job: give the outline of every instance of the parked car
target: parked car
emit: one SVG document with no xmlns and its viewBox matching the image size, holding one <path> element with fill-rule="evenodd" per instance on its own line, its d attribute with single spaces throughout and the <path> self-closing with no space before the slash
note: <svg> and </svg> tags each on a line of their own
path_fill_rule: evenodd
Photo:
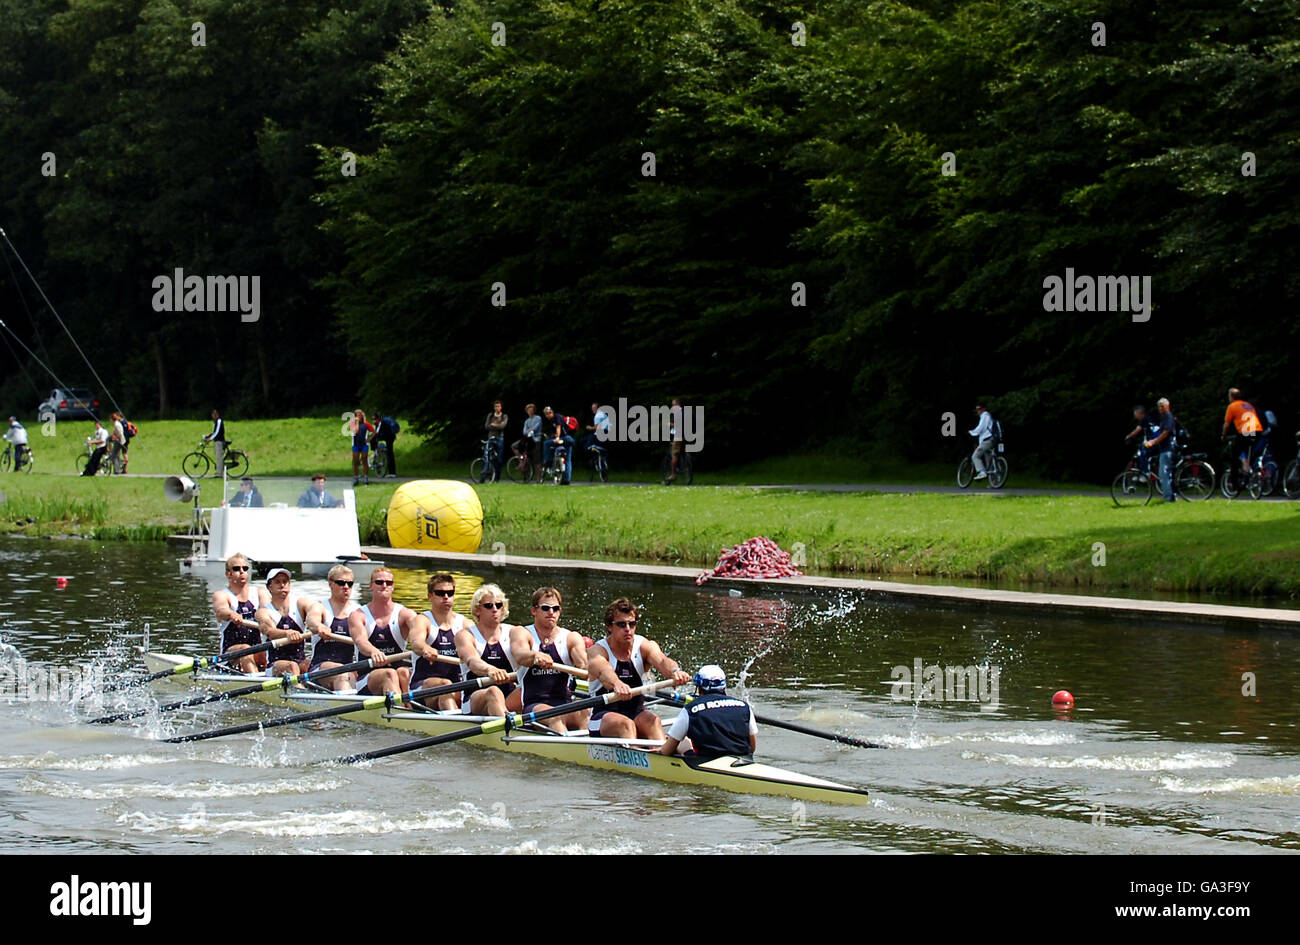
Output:
<svg viewBox="0 0 1300 945">
<path fill-rule="evenodd" d="M 50 396 L 38 406 L 38 420 L 52 414 L 56 420 L 81 419 L 96 419 L 100 417 L 100 403 L 91 390 L 84 388 L 72 388 L 66 390 L 57 388 L 52 390 Z"/>
</svg>

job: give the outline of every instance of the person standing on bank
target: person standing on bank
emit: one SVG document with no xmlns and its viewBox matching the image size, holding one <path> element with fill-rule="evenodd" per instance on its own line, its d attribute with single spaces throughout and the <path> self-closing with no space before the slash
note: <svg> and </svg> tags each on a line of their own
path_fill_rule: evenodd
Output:
<svg viewBox="0 0 1300 945">
<path fill-rule="evenodd" d="M 1158 471 L 1161 484 L 1163 497 L 1166 502 L 1175 502 L 1172 479 L 1173 473 L 1174 446 L 1176 439 L 1177 424 L 1170 408 L 1170 401 L 1166 398 L 1161 398 L 1157 403 L 1159 414 L 1159 433 L 1154 437 L 1143 442 L 1144 448 L 1155 451 L 1158 458 Z"/>
<path fill-rule="evenodd" d="M 368 455 L 369 451 L 368 436 L 375 431 L 373 427 L 367 420 L 364 411 L 358 408 L 349 424 L 352 435 L 352 465 L 354 478 L 353 483 L 354 488 L 360 484 L 359 468 L 364 470 L 364 483 L 369 486 L 369 470 Z"/>
<path fill-rule="evenodd" d="M 219 410 L 215 408 L 210 412 L 214 424 L 212 432 L 204 436 L 204 441 L 210 441 L 213 445 L 216 469 L 223 469 L 226 447 L 228 442 L 225 425 Z"/>
</svg>

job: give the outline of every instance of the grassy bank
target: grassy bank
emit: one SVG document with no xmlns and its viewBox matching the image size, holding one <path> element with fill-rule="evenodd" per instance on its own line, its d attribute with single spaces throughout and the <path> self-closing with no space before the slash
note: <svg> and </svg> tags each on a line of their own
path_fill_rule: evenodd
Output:
<svg viewBox="0 0 1300 945">
<path fill-rule="evenodd" d="M 952 485 L 961 449 L 956 447 L 951 464 L 909 464 L 889 455 L 820 453 L 769 458 L 758 462 L 719 468 L 726 457 L 702 452 L 696 459 L 698 481 L 711 485 L 883 482 Z M 332 416 L 263 420 L 228 420 L 228 433 L 235 448 L 247 452 L 252 476 L 309 476 L 319 470 L 336 479 L 351 474 L 350 438 L 344 436 L 342 414 Z M 182 460 L 212 428 L 209 420 L 140 422 L 140 436 L 131 442 L 129 472 L 150 475 L 180 473 Z M 464 443 L 424 442 L 406 429 L 396 440 L 397 466 L 404 476 L 459 478 L 465 476 L 480 447 L 478 441 Z M 63 421 L 48 428 L 35 423 L 28 428 L 36 458 L 36 475 L 72 476 L 94 424 L 82 421 Z M 612 480 L 643 483 L 657 478 L 659 455 L 655 447 L 620 444 L 612 449 Z M 1049 482 L 1015 469 L 1014 458 L 1009 487 L 1095 488 L 1109 484 L 1067 484 Z M 588 471 L 580 457 L 578 475 L 585 478 Z"/>
<path fill-rule="evenodd" d="M 511 553 L 666 562 L 703 568 L 713 565 L 721 548 L 762 533 L 789 549 L 802 542 L 806 570 L 872 576 L 955 578 L 1096 591 L 1178 591 L 1294 597 L 1300 595 L 1300 503 L 1221 500 L 1117 510 L 1107 498 L 804 492 L 723 486 L 667 487 L 607 486 L 577 489 L 502 484 L 478 488 L 485 508 L 484 548 L 500 540 Z M 110 538 L 157 538 L 186 526 L 189 507 L 165 501 L 159 480 L 125 477 L 87 479 L 40 474 L 0 477 L 7 500 L 0 508 L 0 531 Z M 395 486 L 391 481 L 357 490 L 363 542 L 387 543 L 382 517 Z"/>
</svg>

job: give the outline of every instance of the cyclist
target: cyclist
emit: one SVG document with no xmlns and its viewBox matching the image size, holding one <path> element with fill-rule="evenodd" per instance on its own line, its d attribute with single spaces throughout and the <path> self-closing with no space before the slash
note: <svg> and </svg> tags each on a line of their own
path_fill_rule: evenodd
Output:
<svg viewBox="0 0 1300 945">
<path fill-rule="evenodd" d="M 535 404 L 531 403 L 525 405 L 526 419 L 523 425 L 521 438 L 512 444 L 512 451 L 520 455 L 527 454 L 529 461 L 529 468 L 534 477 L 534 481 L 541 482 L 541 474 L 539 461 L 543 436 L 542 431 L 542 418 L 536 414 Z"/>
<path fill-rule="evenodd" d="M 87 447 L 91 449 L 90 458 L 82 475 L 93 477 L 98 472 L 99 466 L 104 454 L 108 448 L 109 435 L 100 422 L 96 419 L 94 433 L 86 441 Z"/>
<path fill-rule="evenodd" d="M 504 435 L 508 425 L 508 415 L 504 413 L 502 400 L 494 400 L 491 411 L 487 416 L 484 425 L 488 441 L 485 445 L 483 468 L 480 474 L 479 483 L 485 482 L 490 474 L 499 481 L 504 460 Z M 493 456 L 493 447 L 496 448 Z"/>
<path fill-rule="evenodd" d="M 996 445 L 996 439 L 994 433 L 994 422 L 991 415 L 982 403 L 977 403 L 975 408 L 978 418 L 977 427 L 967 432 L 969 436 L 977 438 L 977 445 L 972 455 L 972 462 L 976 470 L 975 480 L 987 479 L 988 475 L 986 464 L 992 464 L 992 455 Z"/>
<path fill-rule="evenodd" d="M 600 408 L 600 404 L 592 402 L 591 408 L 593 416 L 592 423 L 585 425 L 586 433 L 583 438 L 582 445 L 584 452 L 607 442 L 610 430 L 610 419 L 608 413 Z M 603 431 L 604 439 L 599 436 L 597 431 Z"/>
<path fill-rule="evenodd" d="M 1254 405 L 1242 399 L 1241 391 L 1235 387 L 1228 390 L 1229 404 L 1225 417 L 1221 438 L 1226 441 L 1235 427 L 1235 442 L 1232 448 L 1234 452 L 1240 448 L 1239 457 L 1243 474 L 1249 476 L 1250 464 L 1254 457 L 1259 435 L 1264 429 Z"/>
<path fill-rule="evenodd" d="M 14 467 L 15 472 L 21 469 L 28 449 L 28 436 L 26 430 L 16 417 L 12 416 L 9 419 L 9 427 L 2 438 L 14 445 Z"/>
<path fill-rule="evenodd" d="M 571 481 L 572 457 L 575 440 L 570 434 L 566 416 L 555 413 L 550 406 L 545 406 L 543 412 L 542 432 L 545 438 L 543 459 L 546 465 L 552 463 L 556 448 L 563 444 L 567 449 L 569 460 L 565 465 L 563 484 L 568 486 Z"/>
<path fill-rule="evenodd" d="M 1160 434 L 1160 425 L 1159 420 L 1148 416 L 1145 406 L 1139 404 L 1133 408 L 1133 415 L 1136 426 L 1123 440 L 1126 444 L 1139 436 L 1143 441 L 1153 439 Z M 1139 467 L 1143 473 L 1149 472 L 1149 452 L 1144 448 L 1139 453 Z"/>
<path fill-rule="evenodd" d="M 1156 403 L 1160 413 L 1159 432 L 1155 437 L 1144 439 L 1143 449 L 1154 450 L 1158 458 L 1158 468 L 1163 497 L 1166 502 L 1174 502 L 1173 487 L 1173 468 L 1175 456 L 1174 448 L 1176 443 L 1177 422 L 1171 411 L 1170 401 L 1166 398 L 1162 398 Z"/>
</svg>

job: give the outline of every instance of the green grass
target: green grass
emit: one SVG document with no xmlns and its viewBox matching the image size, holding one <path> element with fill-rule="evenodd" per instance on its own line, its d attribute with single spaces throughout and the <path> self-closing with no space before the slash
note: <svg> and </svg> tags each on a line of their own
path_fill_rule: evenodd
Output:
<svg viewBox="0 0 1300 945">
<path fill-rule="evenodd" d="M 484 549 L 502 541 L 510 553 L 673 563 L 703 568 L 712 566 L 720 549 L 761 533 L 788 549 L 802 542 L 807 571 L 893 577 L 927 577 L 1120 592 L 1213 592 L 1240 595 L 1300 596 L 1300 547 L 1295 540 L 1300 504 L 1212 501 L 1119 510 L 1101 496 L 1070 497 L 849 493 L 754 489 L 710 484 L 722 477 L 701 470 L 706 485 L 679 487 L 611 485 L 573 490 L 505 484 L 478 488 L 486 511 Z M 185 528 L 190 507 L 165 500 L 159 480 L 128 477 L 85 479 L 71 475 L 84 425 L 61 424 L 56 438 L 33 436 L 38 472 L 1 477 L 0 531 L 77 534 L 105 538 L 155 538 Z M 332 477 L 335 491 L 350 472 L 350 451 L 338 419 L 231 422 L 233 442 L 249 451 L 254 475 L 307 476 L 319 469 Z M 173 421 L 145 424 L 132 448 L 131 472 L 175 473 L 181 457 L 208 428 L 202 423 Z M 787 458 L 730 471 L 733 481 L 852 481 L 856 478 L 902 479 L 901 471 L 831 456 L 825 478 Z M 397 440 L 403 475 L 456 479 L 467 473 L 468 463 L 434 463 L 432 448 L 405 434 Z M 357 490 L 362 541 L 386 544 L 383 515 L 395 486 L 391 481 Z M 1093 565 L 1097 542 L 1105 544 L 1105 566 Z"/>
<path fill-rule="evenodd" d="M 1216 501 L 1120 509 L 1102 497 L 1022 497 L 982 495 L 835 493 L 715 487 L 684 488 L 605 486 L 596 491 L 505 485 L 478 488 L 485 510 L 484 549 L 502 541 L 509 553 L 661 562 L 704 568 L 713 566 L 720 550 L 755 535 L 766 535 L 787 550 L 802 542 L 807 571 L 891 577 L 929 577 L 1106 591 L 1214 592 L 1248 596 L 1300 594 L 1300 548 L 1295 540 L 1300 504 Z M 375 529 L 368 539 L 384 545 L 380 516 L 392 488 L 361 492 L 361 515 Z M 1097 542 L 1104 544 L 1105 565 L 1099 563 Z"/>
</svg>

